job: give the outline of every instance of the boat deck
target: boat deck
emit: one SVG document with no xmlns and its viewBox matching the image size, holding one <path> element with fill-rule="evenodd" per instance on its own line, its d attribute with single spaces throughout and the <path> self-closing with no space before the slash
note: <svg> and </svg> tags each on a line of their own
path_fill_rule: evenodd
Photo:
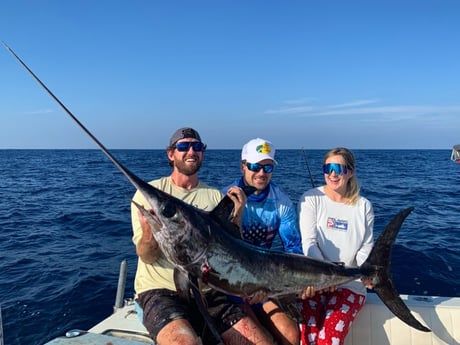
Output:
<svg viewBox="0 0 460 345">
<path fill-rule="evenodd" d="M 415 296 L 401 295 L 403 300 L 418 320 L 429 327 L 433 331 L 428 333 L 416 330 L 406 325 L 393 315 L 374 293 L 369 293 L 366 303 L 350 330 L 344 345 L 460 345 L 460 298 Z M 96 325 L 88 331 L 74 331 L 82 333 L 74 337 L 59 337 L 45 345 L 52 345 L 108 344 L 117 345 L 137 345 L 154 344 L 147 332 L 139 320 L 133 303 L 129 302 L 122 307 L 118 309 L 109 317 Z"/>
</svg>

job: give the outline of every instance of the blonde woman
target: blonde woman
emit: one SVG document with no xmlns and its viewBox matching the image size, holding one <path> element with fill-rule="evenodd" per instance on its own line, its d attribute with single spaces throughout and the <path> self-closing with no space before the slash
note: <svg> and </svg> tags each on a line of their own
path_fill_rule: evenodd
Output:
<svg viewBox="0 0 460 345">
<path fill-rule="evenodd" d="M 360 195 L 358 182 L 355 173 L 355 159 L 352 152 L 345 148 L 334 148 L 326 153 L 323 160 L 323 169 L 325 185 L 310 190 L 303 194 L 298 204 L 299 212 L 299 222 L 302 239 L 302 246 L 304 254 L 311 257 L 334 262 L 341 262 L 348 266 L 359 266 L 364 262 L 370 253 L 373 245 L 373 232 L 374 214 L 371 202 Z M 366 295 L 366 286 L 372 288 L 371 282 L 368 278 L 362 281 L 358 279 L 323 291 L 314 291 L 312 287 L 306 288 L 302 295 L 302 314 L 306 322 L 301 328 L 302 344 L 317 345 L 329 344 L 338 345 L 343 344 L 349 328 L 364 303 Z"/>
</svg>

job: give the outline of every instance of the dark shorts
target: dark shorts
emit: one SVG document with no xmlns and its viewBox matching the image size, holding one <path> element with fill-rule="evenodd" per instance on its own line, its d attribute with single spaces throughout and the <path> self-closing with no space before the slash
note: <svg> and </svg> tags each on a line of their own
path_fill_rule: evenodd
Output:
<svg viewBox="0 0 460 345">
<path fill-rule="evenodd" d="M 170 322 L 179 319 L 184 319 L 188 320 L 198 335 L 203 338 L 207 338 L 208 334 L 203 334 L 203 331 L 206 327 L 203 319 L 194 302 L 190 303 L 180 298 L 176 292 L 164 289 L 148 290 L 138 295 L 137 302 L 143 310 L 143 323 L 153 340 L 155 340 L 160 330 Z M 219 333 L 221 334 L 230 328 L 237 322 L 246 315 L 240 306 L 231 302 L 226 295 L 217 291 L 212 290 L 204 294 L 207 305 L 207 309 L 210 316 L 213 320 Z"/>
</svg>

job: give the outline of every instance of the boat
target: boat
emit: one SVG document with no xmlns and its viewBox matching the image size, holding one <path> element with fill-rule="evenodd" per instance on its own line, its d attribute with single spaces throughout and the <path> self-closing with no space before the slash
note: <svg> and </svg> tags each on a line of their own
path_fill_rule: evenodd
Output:
<svg viewBox="0 0 460 345">
<path fill-rule="evenodd" d="M 451 154 L 451 160 L 454 161 L 455 161 L 460 164 L 460 144 L 458 144 L 453 146 Z"/>
<path fill-rule="evenodd" d="M 368 293 L 365 305 L 354 322 L 346 338 L 345 345 L 439 345 L 443 344 L 454 345 L 460 345 L 460 297 L 401 295 L 402 299 L 417 319 L 428 326 L 433 331 L 428 333 L 419 331 L 407 325 L 392 314 L 375 293 Z M 126 282 L 126 260 L 121 263 L 116 297 L 113 313 L 108 317 L 87 330 L 73 329 L 43 345 L 71 345 L 94 344 L 129 345 L 136 345 L 155 344 L 142 324 L 138 316 L 133 298 L 124 298 L 123 293 Z"/>
</svg>

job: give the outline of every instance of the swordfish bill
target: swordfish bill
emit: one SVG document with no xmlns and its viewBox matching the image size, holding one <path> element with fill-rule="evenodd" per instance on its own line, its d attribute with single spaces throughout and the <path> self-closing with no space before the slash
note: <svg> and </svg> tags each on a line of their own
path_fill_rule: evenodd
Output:
<svg viewBox="0 0 460 345">
<path fill-rule="evenodd" d="M 312 286 L 317 290 L 337 285 L 366 276 L 371 276 L 374 280 L 375 291 L 382 301 L 397 317 L 410 326 L 421 331 L 431 331 L 416 319 L 401 299 L 394 287 L 391 278 L 391 264 L 390 260 L 391 248 L 403 222 L 414 208 L 408 208 L 397 214 L 379 236 L 369 257 L 361 267 L 349 267 L 296 254 L 269 251 L 249 244 L 238 238 L 238 231 L 229 220 L 233 205 L 226 195 L 217 207 L 209 212 L 198 209 L 148 184 L 122 165 L 99 141 L 60 101 L 4 42 L 6 48 L 73 120 L 96 144 L 113 163 L 143 195 L 149 205 L 137 205 L 152 227 L 153 234 L 159 245 L 165 258 L 178 270 L 187 275 L 200 279 L 216 290 L 233 295 L 248 297 L 259 291 L 265 291 L 269 297 L 278 298 L 297 295 L 307 286 Z"/>
</svg>

